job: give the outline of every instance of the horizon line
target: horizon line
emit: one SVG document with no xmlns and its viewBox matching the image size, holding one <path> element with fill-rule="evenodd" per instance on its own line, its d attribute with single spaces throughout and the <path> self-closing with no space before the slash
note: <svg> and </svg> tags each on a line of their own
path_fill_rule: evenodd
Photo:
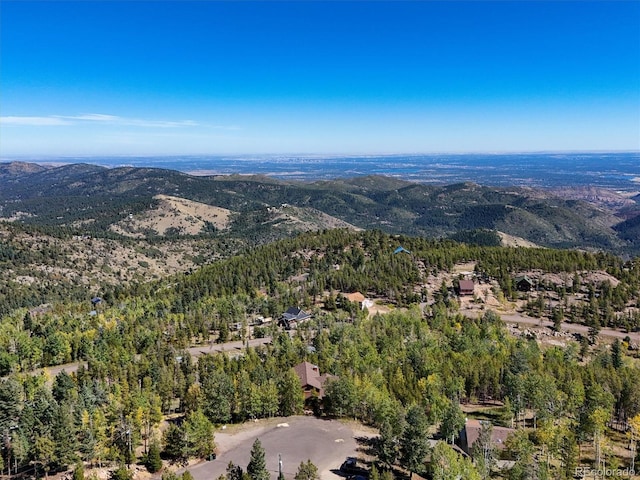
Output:
<svg viewBox="0 0 640 480">
<path fill-rule="evenodd" d="M 312 157 L 320 158 L 345 157 L 378 157 L 411 156 L 456 155 L 517 155 L 538 154 L 542 155 L 565 154 L 640 154 L 640 149 L 613 149 L 609 150 L 599 149 L 585 150 L 569 149 L 567 150 L 524 150 L 484 151 L 442 151 L 420 152 L 397 152 L 350 153 L 346 152 L 336 153 L 295 152 L 261 153 L 191 153 L 187 154 L 179 153 L 155 154 L 128 154 L 124 153 L 116 154 L 0 154 L 0 162 L 9 162 L 16 158 L 23 162 L 25 158 L 33 158 L 34 162 L 38 160 L 57 159 L 123 158 L 171 158 L 182 157 L 186 158 L 209 157 Z"/>
</svg>

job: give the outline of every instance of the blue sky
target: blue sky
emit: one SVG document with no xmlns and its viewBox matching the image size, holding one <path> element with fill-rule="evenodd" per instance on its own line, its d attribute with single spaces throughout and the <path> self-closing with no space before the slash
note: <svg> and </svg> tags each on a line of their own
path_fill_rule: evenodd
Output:
<svg viewBox="0 0 640 480">
<path fill-rule="evenodd" d="M 22 155 L 118 155 L 288 153 L 354 154 L 587 150 L 640 150 L 640 2 L 610 1 L 505 1 L 315 2 L 134 1 L 42 2 L 1 0 L 0 9 L 0 158 Z"/>
</svg>

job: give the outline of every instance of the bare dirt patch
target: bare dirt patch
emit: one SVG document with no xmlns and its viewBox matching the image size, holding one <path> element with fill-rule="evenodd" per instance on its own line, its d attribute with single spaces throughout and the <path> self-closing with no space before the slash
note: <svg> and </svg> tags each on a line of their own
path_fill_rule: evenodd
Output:
<svg viewBox="0 0 640 480">
<path fill-rule="evenodd" d="M 352 230 L 359 231 L 362 229 L 342 220 L 315 209 L 313 208 L 306 208 L 296 207 L 289 205 L 283 205 L 279 207 L 269 207 L 269 211 L 276 216 L 271 221 L 280 228 L 287 228 L 293 230 L 311 231 L 316 230 L 342 228 L 348 228 Z"/>
<path fill-rule="evenodd" d="M 453 269 L 453 273 L 467 276 L 472 275 L 477 264 L 477 262 L 468 262 L 466 263 L 456 264 Z"/>
<path fill-rule="evenodd" d="M 374 316 L 377 314 L 381 314 L 381 315 L 389 313 L 393 310 L 389 307 L 384 305 L 378 304 L 377 303 L 367 308 L 369 312 L 369 316 Z"/>
<path fill-rule="evenodd" d="M 520 237 L 510 235 L 499 231 L 497 232 L 501 239 L 501 244 L 506 247 L 515 247 L 538 248 L 543 248 L 538 245 L 532 242 Z"/>
<path fill-rule="evenodd" d="M 519 275 L 526 275 L 535 283 L 549 283 L 554 285 L 570 287 L 573 282 L 574 275 L 566 272 L 560 273 L 544 272 L 541 270 L 531 270 L 520 272 Z M 596 284 L 604 282 L 609 282 L 613 288 L 620 284 L 619 280 L 606 272 L 602 271 L 579 271 L 577 274 L 582 283 L 591 283 Z"/>
<path fill-rule="evenodd" d="M 158 235 L 165 235 L 169 233 L 177 233 L 185 235 L 196 235 L 202 232 L 208 222 L 217 229 L 222 230 L 228 228 L 232 211 L 226 209 L 197 202 L 178 197 L 163 195 L 157 195 L 153 198 L 159 202 L 156 207 L 138 215 L 132 215 L 112 226 L 111 229 L 117 233 L 136 238 L 144 237 L 150 231 Z"/>
</svg>

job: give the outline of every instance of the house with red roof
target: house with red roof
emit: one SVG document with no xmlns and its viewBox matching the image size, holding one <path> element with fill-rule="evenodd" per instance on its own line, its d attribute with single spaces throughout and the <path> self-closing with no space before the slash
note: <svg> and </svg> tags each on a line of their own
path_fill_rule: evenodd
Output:
<svg viewBox="0 0 640 480">
<path fill-rule="evenodd" d="M 358 292 L 352 292 L 354 293 L 345 294 L 344 297 L 349 301 L 358 304 L 361 309 L 373 307 L 373 302 L 365 297 L 362 293 Z"/>
</svg>

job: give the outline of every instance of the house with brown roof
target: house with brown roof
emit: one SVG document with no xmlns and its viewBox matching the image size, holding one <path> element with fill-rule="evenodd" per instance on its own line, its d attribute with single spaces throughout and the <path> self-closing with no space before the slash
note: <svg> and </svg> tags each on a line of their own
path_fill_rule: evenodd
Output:
<svg viewBox="0 0 640 480">
<path fill-rule="evenodd" d="M 365 301 L 365 297 L 362 293 L 358 292 L 353 292 L 355 293 L 350 293 L 345 295 L 345 298 L 351 302 L 362 304 L 361 303 Z"/>
<path fill-rule="evenodd" d="M 467 419 L 458 439 L 457 444 L 470 456 L 474 443 L 478 440 L 483 424 L 491 423 L 474 419 Z M 494 447 L 499 450 L 503 450 L 505 447 L 505 443 L 509 435 L 515 431 L 515 429 L 497 426 L 492 426 L 491 435 L 491 441 Z"/>
<path fill-rule="evenodd" d="M 458 292 L 460 296 L 469 295 L 474 295 L 475 285 L 473 281 L 474 280 L 460 280 L 459 283 Z"/>
<path fill-rule="evenodd" d="M 325 385 L 328 380 L 336 377 L 330 374 L 320 374 L 319 368 L 318 366 L 305 361 L 293 367 L 296 374 L 300 380 L 300 381 L 304 394 L 305 401 L 311 398 L 315 398 L 322 399 L 325 394 Z"/>
</svg>

